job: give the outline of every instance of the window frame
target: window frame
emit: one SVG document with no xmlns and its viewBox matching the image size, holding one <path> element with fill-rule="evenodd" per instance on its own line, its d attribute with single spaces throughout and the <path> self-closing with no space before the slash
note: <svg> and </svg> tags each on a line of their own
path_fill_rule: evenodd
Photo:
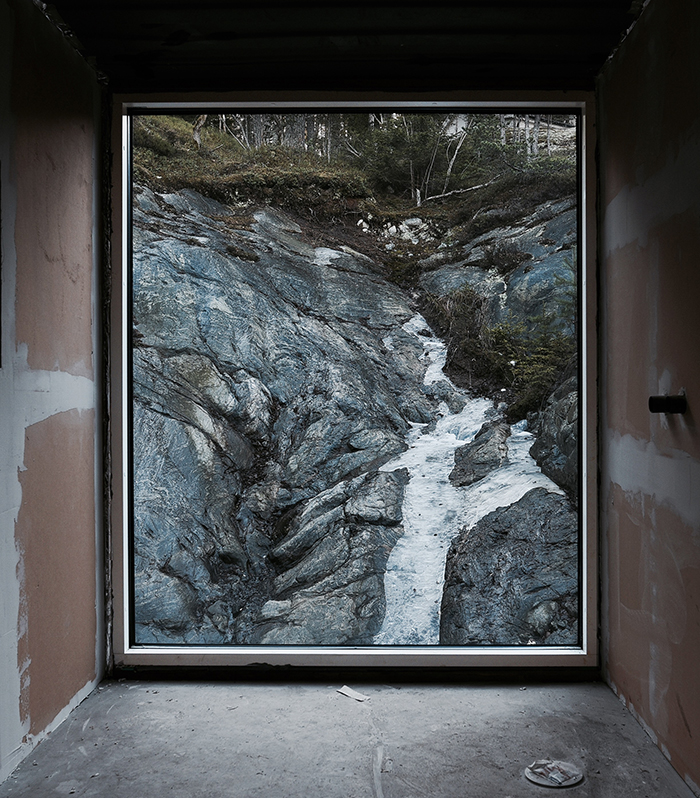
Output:
<svg viewBox="0 0 700 798">
<path fill-rule="evenodd" d="M 121 96 L 114 97 L 112 136 L 113 163 L 111 269 L 110 362 L 108 378 L 109 428 L 108 443 L 112 468 L 109 495 L 108 580 L 112 593 L 110 653 L 117 667 L 150 666 L 212 667 L 264 665 L 453 668 L 546 667 L 585 668 L 598 667 L 598 532 L 597 455 L 596 232 L 595 111 L 594 94 L 585 92 L 515 92 L 507 93 L 452 93 L 428 98 L 424 95 L 383 98 L 376 94 L 315 96 L 287 93 L 274 96 L 245 94 L 206 96 L 195 95 Z M 575 112 L 580 115 L 579 165 L 581 180 L 579 211 L 580 284 L 579 303 L 581 340 L 579 401 L 580 513 L 582 536 L 580 552 L 581 646 L 477 646 L 471 647 L 423 646 L 362 647 L 356 646 L 142 646 L 130 644 L 130 588 L 131 544 L 129 531 L 131 514 L 129 417 L 130 407 L 129 380 L 128 277 L 131 264 L 129 116 L 133 113 L 258 111 L 259 112 L 319 110 L 369 110 L 431 112 L 462 110 L 476 112 L 522 111 Z"/>
</svg>

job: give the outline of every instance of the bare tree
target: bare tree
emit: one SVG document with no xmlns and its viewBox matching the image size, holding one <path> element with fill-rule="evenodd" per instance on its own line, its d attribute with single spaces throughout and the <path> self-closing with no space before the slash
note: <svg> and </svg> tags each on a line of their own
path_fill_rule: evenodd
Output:
<svg viewBox="0 0 700 798">
<path fill-rule="evenodd" d="M 264 131 L 263 114 L 254 114 L 249 117 L 250 130 L 252 142 L 254 148 L 259 149 L 263 144 L 263 133 Z"/>
<path fill-rule="evenodd" d="M 305 116 L 305 132 L 306 148 L 316 153 L 318 144 L 318 120 L 316 114 L 309 114 Z"/>
<path fill-rule="evenodd" d="M 526 158 L 529 159 L 531 153 L 530 144 L 529 114 L 524 114 L 524 138 Z"/>
<path fill-rule="evenodd" d="M 541 116 L 540 114 L 534 114 L 533 134 L 531 140 L 531 153 L 534 157 L 538 155 L 539 147 L 539 136 Z"/>
<path fill-rule="evenodd" d="M 197 149 L 201 148 L 201 131 L 203 127 L 207 120 L 207 114 L 204 114 L 197 117 L 193 127 L 193 138 L 197 145 Z"/>
<path fill-rule="evenodd" d="M 294 114 L 292 116 L 288 130 L 288 143 L 295 149 L 302 151 L 305 149 L 305 120 L 303 114 Z"/>
<path fill-rule="evenodd" d="M 447 191 L 448 185 L 457 156 L 463 144 L 467 137 L 468 132 L 472 125 L 472 119 L 470 116 L 456 142 L 456 145 L 451 157 L 449 157 L 449 144 L 448 142 L 447 152 L 449 159 L 443 187 L 443 196 Z M 505 131 L 503 127 L 501 127 L 501 132 L 502 142 L 505 143 Z M 503 120 L 503 115 L 501 115 L 501 120 Z"/>
<path fill-rule="evenodd" d="M 247 117 L 243 115 L 238 114 L 236 115 L 231 115 L 231 124 L 237 126 L 238 133 L 234 133 L 233 129 L 229 127 L 229 131 L 245 149 L 250 149 L 251 145 L 249 135 L 247 121 Z"/>
</svg>

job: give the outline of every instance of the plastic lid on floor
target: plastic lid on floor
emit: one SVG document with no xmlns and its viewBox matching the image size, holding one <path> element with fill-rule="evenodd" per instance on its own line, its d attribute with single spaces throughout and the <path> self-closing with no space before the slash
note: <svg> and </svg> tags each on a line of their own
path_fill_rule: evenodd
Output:
<svg viewBox="0 0 700 798">
<path fill-rule="evenodd" d="M 528 780 L 538 785 L 555 788 L 560 787 L 569 787 L 579 783 L 583 780 L 583 773 L 571 763 L 545 759 L 535 761 L 525 769 L 525 774 Z"/>
</svg>

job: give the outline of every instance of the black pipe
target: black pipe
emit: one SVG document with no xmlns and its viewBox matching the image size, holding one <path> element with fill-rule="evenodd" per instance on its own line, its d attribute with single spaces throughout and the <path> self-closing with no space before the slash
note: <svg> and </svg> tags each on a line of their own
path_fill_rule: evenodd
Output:
<svg viewBox="0 0 700 798">
<path fill-rule="evenodd" d="M 687 408 L 687 400 L 685 394 L 678 395 L 650 396 L 648 404 L 651 413 L 682 414 L 686 412 Z"/>
</svg>

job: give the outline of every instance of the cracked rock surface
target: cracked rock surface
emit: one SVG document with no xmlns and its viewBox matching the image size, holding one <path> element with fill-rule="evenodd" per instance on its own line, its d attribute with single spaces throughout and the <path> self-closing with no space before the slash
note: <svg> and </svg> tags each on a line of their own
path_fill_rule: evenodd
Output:
<svg viewBox="0 0 700 798">
<path fill-rule="evenodd" d="M 549 397 L 547 404 L 538 421 L 538 437 L 529 452 L 545 474 L 565 490 L 575 502 L 578 498 L 578 479 L 579 475 L 578 460 L 578 400 L 577 379 L 574 375 L 562 385 Z"/>
<path fill-rule="evenodd" d="M 559 200 L 550 200 L 539 206 L 533 213 L 510 224 L 498 227 L 472 239 L 460 249 L 460 259 L 455 259 L 455 254 L 438 252 L 423 262 L 428 268 L 421 277 L 421 283 L 426 290 L 439 296 L 446 296 L 468 285 L 484 299 L 485 309 L 491 324 L 506 322 L 521 323 L 529 330 L 535 329 L 537 316 L 550 314 L 556 317 L 560 310 L 562 301 L 566 301 L 571 278 L 571 268 L 576 256 L 572 248 L 576 245 L 577 220 L 575 197 Z M 499 248 L 516 254 L 521 263 L 505 276 L 490 265 L 489 253 L 498 252 Z"/>
<path fill-rule="evenodd" d="M 473 484 L 504 464 L 508 454 L 507 438 L 511 435 L 510 425 L 503 421 L 498 420 L 487 422 L 483 425 L 472 442 L 455 450 L 455 466 L 449 476 L 450 481 L 456 486 L 464 486 Z"/>
<path fill-rule="evenodd" d="M 405 448 L 404 436 L 410 422 L 428 422 L 438 401 L 423 391 L 425 364 L 421 342 L 400 327 L 415 313 L 400 290 L 386 281 L 363 254 L 312 246 L 294 221 L 271 208 L 236 215 L 231 209 L 188 190 L 164 196 L 139 187 L 135 190 L 133 288 L 134 589 L 137 643 L 249 643 L 355 644 L 368 640 L 381 623 L 384 611 L 383 572 L 390 549 L 402 533 L 401 510 L 405 473 L 378 473 L 379 467 Z"/>
<path fill-rule="evenodd" d="M 575 645 L 578 641 L 578 519 L 567 498 L 536 487 L 514 504 L 497 510 L 484 517 L 470 529 L 465 527 L 452 543 L 447 558 L 441 613 L 440 642 L 444 645 L 525 645 L 534 643 L 542 645 Z"/>
</svg>

